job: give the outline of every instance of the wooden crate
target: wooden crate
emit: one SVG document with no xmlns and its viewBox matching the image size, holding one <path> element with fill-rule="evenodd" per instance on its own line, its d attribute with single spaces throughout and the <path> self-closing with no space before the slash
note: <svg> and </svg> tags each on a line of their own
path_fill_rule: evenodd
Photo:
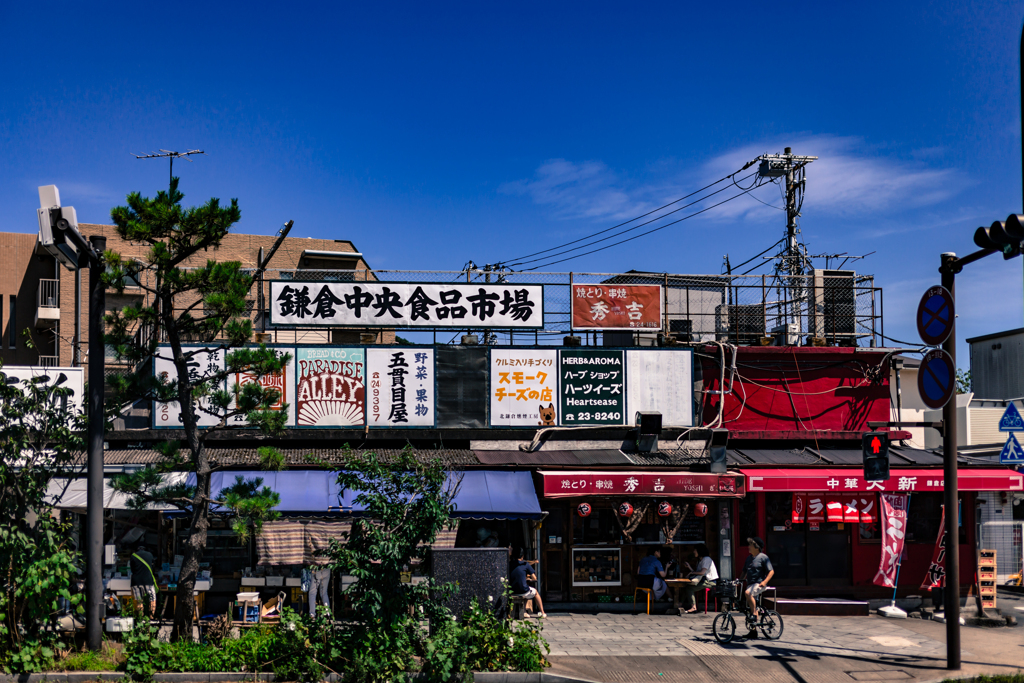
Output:
<svg viewBox="0 0 1024 683">
<path fill-rule="evenodd" d="M 978 576 L 979 580 L 984 581 L 996 581 L 996 571 L 994 567 L 981 567 L 978 571 Z"/>
<path fill-rule="evenodd" d="M 978 564 L 979 568 L 986 567 L 996 567 L 996 551 L 983 549 L 979 551 Z"/>
<path fill-rule="evenodd" d="M 983 598 L 982 601 L 982 605 L 983 609 L 996 609 L 996 599 L 994 598 L 989 599 Z"/>
</svg>

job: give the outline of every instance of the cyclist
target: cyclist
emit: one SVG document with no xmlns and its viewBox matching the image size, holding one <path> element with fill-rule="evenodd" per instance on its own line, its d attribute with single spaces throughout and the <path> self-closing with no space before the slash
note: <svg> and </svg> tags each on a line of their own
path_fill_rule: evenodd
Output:
<svg viewBox="0 0 1024 683">
<path fill-rule="evenodd" d="M 747 538 L 749 554 L 744 565 L 744 572 L 747 585 L 745 590 L 746 600 L 755 624 L 759 616 L 756 598 L 763 592 L 774 574 L 774 570 L 770 560 L 764 552 L 764 541 L 758 536 Z M 747 634 L 747 638 L 757 638 L 757 631 L 752 627 Z"/>
</svg>

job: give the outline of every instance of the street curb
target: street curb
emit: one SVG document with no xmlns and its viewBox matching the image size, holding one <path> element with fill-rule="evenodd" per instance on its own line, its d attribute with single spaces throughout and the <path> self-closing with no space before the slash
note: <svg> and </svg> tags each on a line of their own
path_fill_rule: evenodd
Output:
<svg viewBox="0 0 1024 683">
<path fill-rule="evenodd" d="M 274 673 L 258 673 L 220 672 L 206 673 L 173 672 L 153 674 L 153 683 L 251 683 L 258 681 L 269 683 L 275 681 Z M 96 681 L 121 681 L 124 676 L 123 672 L 107 672 L 55 672 L 13 675 L 0 675 L 0 683 L 90 683 Z M 543 672 L 474 672 L 474 679 L 480 683 L 595 683 L 587 679 L 574 678 Z M 327 683 L 336 683 L 340 678 L 335 674 L 331 674 L 323 680 Z M 411 677 L 410 681 L 415 681 L 417 677 Z"/>
</svg>

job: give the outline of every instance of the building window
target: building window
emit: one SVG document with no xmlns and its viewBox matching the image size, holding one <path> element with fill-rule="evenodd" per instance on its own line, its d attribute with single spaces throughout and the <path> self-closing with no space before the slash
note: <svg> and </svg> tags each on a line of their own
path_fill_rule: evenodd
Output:
<svg viewBox="0 0 1024 683">
<path fill-rule="evenodd" d="M 17 297 L 14 295 L 10 295 L 9 300 L 9 321 L 8 325 L 9 335 L 9 348 L 15 349 L 17 345 L 17 334 L 16 301 Z"/>
</svg>

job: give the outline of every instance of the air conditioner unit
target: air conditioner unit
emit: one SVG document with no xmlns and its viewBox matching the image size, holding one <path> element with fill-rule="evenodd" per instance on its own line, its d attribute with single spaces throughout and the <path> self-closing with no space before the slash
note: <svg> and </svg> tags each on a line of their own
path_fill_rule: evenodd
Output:
<svg viewBox="0 0 1024 683">
<path fill-rule="evenodd" d="M 773 346 L 795 346 L 799 345 L 800 331 L 800 325 L 796 323 L 790 323 L 772 328 Z"/>
</svg>

